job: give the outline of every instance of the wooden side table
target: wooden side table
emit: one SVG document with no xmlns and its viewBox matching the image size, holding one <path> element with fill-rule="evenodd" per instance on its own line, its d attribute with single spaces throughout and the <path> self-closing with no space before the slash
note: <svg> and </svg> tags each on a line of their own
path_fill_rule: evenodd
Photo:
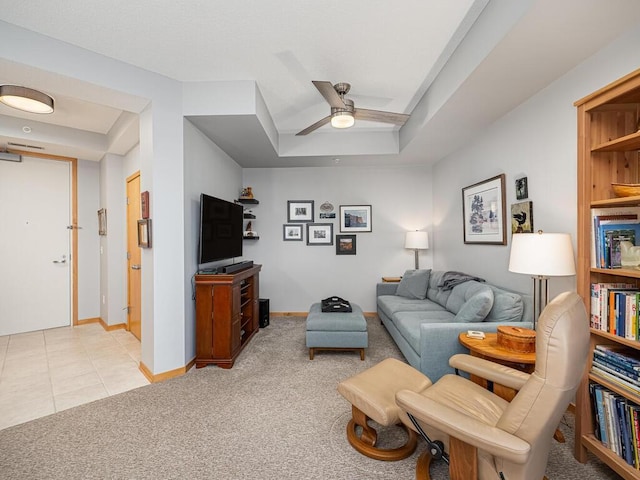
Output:
<svg viewBox="0 0 640 480">
<path fill-rule="evenodd" d="M 469 349 L 471 355 L 477 357 L 485 359 L 528 373 L 533 373 L 535 366 L 535 352 L 531 353 L 520 353 L 507 350 L 497 344 L 497 333 L 485 333 L 485 339 L 471 338 L 464 332 L 459 334 L 458 339 L 461 345 Z M 518 391 L 502 385 L 494 384 L 494 393 L 510 402 Z M 472 375 L 471 380 L 487 388 L 487 381 L 483 378 Z"/>
<path fill-rule="evenodd" d="M 394 277 L 384 276 L 386 277 L 382 277 L 382 281 L 386 283 L 397 283 L 401 281 L 401 277 Z"/>
</svg>

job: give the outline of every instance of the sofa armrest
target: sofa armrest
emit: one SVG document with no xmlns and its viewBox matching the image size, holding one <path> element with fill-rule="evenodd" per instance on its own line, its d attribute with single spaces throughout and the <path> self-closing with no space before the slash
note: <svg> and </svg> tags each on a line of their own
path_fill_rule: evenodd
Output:
<svg viewBox="0 0 640 480">
<path fill-rule="evenodd" d="M 399 283 L 395 282 L 380 282 L 382 283 L 377 283 L 376 288 L 376 296 L 387 295 L 395 295 L 398 287 Z"/>
<path fill-rule="evenodd" d="M 531 328 L 531 324 L 527 322 L 494 323 L 490 322 L 466 323 L 424 323 L 420 325 L 420 370 L 435 383 L 439 378 L 446 374 L 453 374 L 454 370 L 449 364 L 450 357 L 457 354 L 470 352 L 458 342 L 458 335 L 469 330 L 482 331 L 486 333 L 495 333 L 498 326 L 502 325 Z"/>
</svg>

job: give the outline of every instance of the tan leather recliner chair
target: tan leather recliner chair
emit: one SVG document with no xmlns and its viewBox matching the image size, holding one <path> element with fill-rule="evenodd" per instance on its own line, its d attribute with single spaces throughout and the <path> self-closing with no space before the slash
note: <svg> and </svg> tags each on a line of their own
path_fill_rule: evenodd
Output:
<svg viewBox="0 0 640 480">
<path fill-rule="evenodd" d="M 454 355 L 449 362 L 452 366 L 520 391 L 510 403 L 467 379 L 456 375 L 447 375 L 421 393 L 404 390 L 397 392 L 395 400 L 401 409 L 412 416 L 431 439 L 442 440 L 449 455 L 450 479 L 513 480 L 541 480 L 544 476 L 553 435 L 581 380 L 587 360 L 589 343 L 589 322 L 582 299 L 575 292 L 564 292 L 549 303 L 542 313 L 537 326 L 535 371 L 529 375 L 489 361 L 466 355 Z M 428 471 L 431 457 L 426 451 L 418 461 L 417 478 L 430 478 Z M 402 422 L 417 431 L 408 416 L 402 415 Z"/>
</svg>

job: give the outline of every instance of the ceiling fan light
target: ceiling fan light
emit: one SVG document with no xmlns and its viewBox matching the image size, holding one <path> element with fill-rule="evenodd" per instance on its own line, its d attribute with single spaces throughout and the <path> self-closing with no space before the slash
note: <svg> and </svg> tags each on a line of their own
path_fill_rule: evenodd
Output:
<svg viewBox="0 0 640 480">
<path fill-rule="evenodd" d="M 332 127 L 341 129 L 348 128 L 354 125 L 355 121 L 352 113 L 347 111 L 340 112 L 332 113 L 331 122 Z"/>
<path fill-rule="evenodd" d="M 42 92 L 25 87 L 14 85 L 0 85 L 0 102 L 1 102 L 13 108 L 32 113 L 43 114 L 49 114 L 54 112 L 54 101 L 52 97 Z"/>
</svg>

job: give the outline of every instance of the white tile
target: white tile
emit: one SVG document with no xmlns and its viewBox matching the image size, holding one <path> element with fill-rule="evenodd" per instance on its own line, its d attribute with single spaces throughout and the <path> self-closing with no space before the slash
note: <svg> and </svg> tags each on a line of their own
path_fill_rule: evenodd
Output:
<svg viewBox="0 0 640 480">
<path fill-rule="evenodd" d="M 43 355 L 41 356 L 35 356 L 25 357 L 29 360 L 11 358 L 7 357 L 5 360 L 2 371 L 2 378 L 6 378 L 27 377 L 37 373 L 47 373 L 49 369 L 46 357 Z"/>
<path fill-rule="evenodd" d="M 6 428 L 15 425 L 48 415 L 55 413 L 55 408 L 52 394 L 46 397 L 42 396 L 31 399 L 25 399 L 16 402 L 10 405 L 6 405 L 0 404 L 0 409 L 4 412 L 0 417 L 0 429 Z"/>
<path fill-rule="evenodd" d="M 31 392 L 35 395 L 40 394 L 51 394 L 51 380 L 48 372 L 41 372 L 30 375 L 9 377 L 0 377 L 0 398 L 10 397 L 15 394 L 21 394 L 24 392 Z"/>
<path fill-rule="evenodd" d="M 89 360 L 84 362 L 75 362 L 58 366 L 54 366 L 49 369 L 51 378 L 57 380 L 71 377 L 95 371 L 93 364 Z"/>
<path fill-rule="evenodd" d="M 55 408 L 57 412 L 80 405 L 104 398 L 109 395 L 103 384 L 99 383 L 81 388 L 80 389 L 54 396 Z"/>
<path fill-rule="evenodd" d="M 85 373 L 64 377 L 52 377 L 51 382 L 54 396 L 78 390 L 91 386 L 99 384 L 102 385 L 102 379 L 94 369 Z"/>
</svg>

